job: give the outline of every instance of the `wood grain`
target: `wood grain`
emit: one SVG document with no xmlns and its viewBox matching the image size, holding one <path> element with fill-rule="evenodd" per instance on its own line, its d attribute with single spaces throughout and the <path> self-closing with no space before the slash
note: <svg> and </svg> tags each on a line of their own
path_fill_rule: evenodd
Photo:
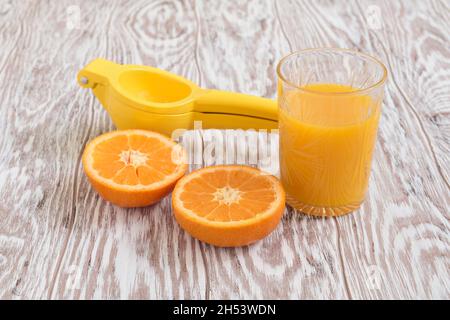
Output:
<svg viewBox="0 0 450 320">
<path fill-rule="evenodd" d="M 447 1 L 348 1 L 269 1 L 198 1 L 2 1 L 0 5 L 0 132 L 0 298 L 127 299 L 221 299 L 234 298 L 371 299 L 450 298 L 450 160 L 450 8 Z M 288 208 L 280 226 L 267 238 L 247 248 L 218 249 L 196 241 L 180 230 L 172 216 L 169 196 L 155 206 L 142 209 L 119 209 L 101 200 L 90 187 L 83 173 L 79 157 L 88 140 L 115 127 L 108 116 L 91 94 L 78 87 L 75 81 L 76 72 L 94 57 L 104 57 L 118 62 L 153 65 L 182 75 L 206 87 L 237 91 L 276 98 L 276 63 L 284 55 L 293 50 L 327 46 L 352 48 L 378 56 L 389 68 L 389 77 L 367 201 L 357 213 L 336 219 L 312 219 Z M 243 163 L 277 170 L 276 152 L 275 161 L 263 162 L 268 147 L 277 150 L 276 134 L 234 131 L 205 130 L 186 133 L 181 140 L 194 153 L 214 150 L 215 157 L 204 159 L 197 156 L 191 169 L 217 163 Z"/>
</svg>

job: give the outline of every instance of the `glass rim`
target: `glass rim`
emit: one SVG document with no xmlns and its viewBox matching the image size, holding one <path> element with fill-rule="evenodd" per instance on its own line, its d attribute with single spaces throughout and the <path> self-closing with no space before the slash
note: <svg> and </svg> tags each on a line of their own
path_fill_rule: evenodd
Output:
<svg viewBox="0 0 450 320">
<path fill-rule="evenodd" d="M 301 91 L 308 93 L 320 95 L 336 95 L 340 96 L 360 94 L 373 90 L 381 86 L 385 83 L 387 79 L 388 73 L 387 68 L 382 61 L 372 56 L 355 50 L 339 48 L 334 48 L 332 47 L 328 48 L 324 47 L 322 48 L 317 48 L 305 49 L 292 52 L 285 56 L 278 62 L 276 70 L 278 76 L 282 81 L 295 88 Z M 294 56 L 303 54 L 307 53 L 322 52 L 326 51 L 337 53 L 350 53 L 371 61 L 381 67 L 383 74 L 380 80 L 370 86 L 352 91 L 342 92 L 326 92 L 315 90 L 305 88 L 295 84 L 288 80 L 286 78 L 281 71 L 282 65 L 290 58 Z"/>
</svg>

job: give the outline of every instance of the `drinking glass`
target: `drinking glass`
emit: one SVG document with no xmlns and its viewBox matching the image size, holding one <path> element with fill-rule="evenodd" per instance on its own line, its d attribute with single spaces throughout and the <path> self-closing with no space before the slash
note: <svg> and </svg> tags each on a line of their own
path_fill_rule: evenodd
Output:
<svg viewBox="0 0 450 320">
<path fill-rule="evenodd" d="M 356 210 L 364 200 L 368 187 L 372 156 L 376 138 L 385 82 L 387 78 L 387 70 L 379 60 L 363 53 L 342 49 L 324 48 L 298 51 L 283 58 L 277 66 L 278 87 L 281 181 L 286 191 L 288 204 L 307 214 L 319 216 L 338 216 Z"/>
</svg>

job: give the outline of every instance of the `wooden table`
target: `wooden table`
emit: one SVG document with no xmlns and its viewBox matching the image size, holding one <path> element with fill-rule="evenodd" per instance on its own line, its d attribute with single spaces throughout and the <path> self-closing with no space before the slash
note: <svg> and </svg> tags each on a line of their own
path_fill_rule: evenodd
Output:
<svg viewBox="0 0 450 320">
<path fill-rule="evenodd" d="M 85 299 L 98 298 L 182 298 L 203 299 L 282 298 L 303 299 L 450 298 L 450 186 L 450 2 L 444 1 L 268 1 L 261 0 L 243 1 L 12 1 L 0 0 L 0 297 L 8 299 L 43 298 Z M 114 129 L 112 122 L 93 95 L 76 84 L 76 72 L 93 58 L 104 57 L 118 62 L 153 65 L 179 74 L 205 86 L 276 98 L 276 62 L 292 50 L 326 46 L 352 48 L 378 56 L 389 68 L 389 77 L 367 201 L 360 210 L 351 215 L 335 219 L 312 219 L 288 208 L 280 225 L 269 237 L 249 247 L 230 249 L 218 249 L 194 240 L 179 228 L 172 215 L 169 196 L 154 206 L 143 209 L 120 209 L 100 199 L 87 182 L 80 161 L 81 153 L 87 141 L 100 134 Z M 200 142 L 208 135 L 218 135 L 216 131 L 195 132 Z M 228 149 L 246 141 L 231 139 Z"/>
</svg>

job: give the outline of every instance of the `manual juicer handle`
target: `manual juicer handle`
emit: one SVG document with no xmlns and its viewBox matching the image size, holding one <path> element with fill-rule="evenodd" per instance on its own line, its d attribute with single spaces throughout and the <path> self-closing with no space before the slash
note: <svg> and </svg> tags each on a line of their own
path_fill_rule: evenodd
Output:
<svg viewBox="0 0 450 320">
<path fill-rule="evenodd" d="M 216 90 L 201 89 L 201 92 L 195 100 L 194 107 L 194 111 L 204 112 L 242 115 L 275 121 L 276 122 L 278 118 L 278 109 L 277 102 L 273 100 L 239 93 Z M 232 125 L 233 127 L 237 124 L 233 123 Z"/>
</svg>

